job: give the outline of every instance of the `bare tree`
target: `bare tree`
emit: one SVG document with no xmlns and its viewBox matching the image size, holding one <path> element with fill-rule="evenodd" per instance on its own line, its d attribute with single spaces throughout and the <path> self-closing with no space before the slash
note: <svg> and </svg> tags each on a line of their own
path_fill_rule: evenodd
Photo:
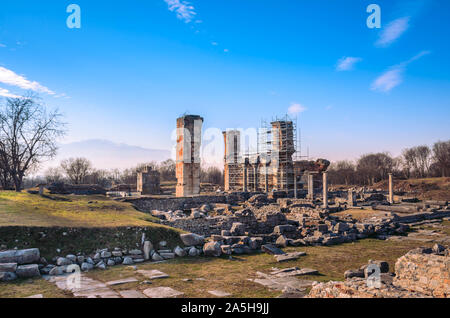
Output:
<svg viewBox="0 0 450 318">
<path fill-rule="evenodd" d="M 434 162 L 437 167 L 441 172 L 441 176 L 444 177 L 450 176 L 450 140 L 448 141 L 442 142 L 440 141 L 435 143 L 433 147 L 433 158 Z"/>
<path fill-rule="evenodd" d="M 362 183 L 372 185 L 379 181 L 387 178 L 388 173 L 392 171 L 394 167 L 394 161 L 392 157 L 387 153 L 379 153 L 375 154 L 368 154 L 364 155 L 358 160 L 356 169 L 359 177 Z"/>
<path fill-rule="evenodd" d="M 14 185 L 15 191 L 20 191 L 22 187 L 23 179 L 27 172 L 34 168 L 45 159 L 49 159 L 54 157 L 57 149 L 56 140 L 64 134 L 64 123 L 61 122 L 61 114 L 56 110 L 48 112 L 44 106 L 38 102 L 38 98 L 34 96 L 30 95 L 28 97 L 7 99 L 5 103 L 0 106 L 0 160 L 2 169 L 9 175 Z"/>
<path fill-rule="evenodd" d="M 216 167 L 208 167 L 206 168 L 201 168 L 200 175 L 201 182 L 214 184 L 219 185 L 223 184 L 223 171 Z"/>
<path fill-rule="evenodd" d="M 161 175 L 161 180 L 164 181 L 175 181 L 176 179 L 176 164 L 174 160 L 170 159 L 166 160 L 159 164 L 159 169 L 158 169 Z"/>
<path fill-rule="evenodd" d="M 99 185 L 103 187 L 107 187 L 111 185 L 113 180 L 113 176 L 111 172 L 112 171 L 105 170 L 99 169 L 101 170 L 93 169 L 92 169 L 85 179 L 89 184 L 95 184 Z"/>
<path fill-rule="evenodd" d="M 427 175 L 431 162 L 431 151 L 429 147 L 424 145 L 422 146 L 415 147 L 415 150 L 418 164 L 418 168 L 419 176 L 423 178 Z"/>
<path fill-rule="evenodd" d="M 412 176 L 421 178 L 425 177 L 428 173 L 431 163 L 431 151 L 429 147 L 425 145 L 419 146 L 403 150 L 403 157 L 405 168 L 406 173 L 408 178 Z"/>
<path fill-rule="evenodd" d="M 14 189 L 14 185 L 13 181 L 9 172 L 8 165 L 0 159 L 0 183 L 3 190 L 10 190 Z"/>
<path fill-rule="evenodd" d="M 347 185 L 355 183 L 355 171 L 356 173 L 355 165 L 351 161 L 347 161 L 339 161 L 332 164 L 328 170 L 329 174 L 330 183 L 335 184 L 343 184 Z"/>
<path fill-rule="evenodd" d="M 52 183 L 61 182 L 63 179 L 63 174 L 60 168 L 56 167 L 57 168 L 48 168 L 45 172 L 45 178 L 47 183 Z"/>
<path fill-rule="evenodd" d="M 92 164 L 88 159 L 84 158 L 68 158 L 70 159 L 63 160 L 60 165 L 62 169 L 73 184 L 80 184 L 84 182 L 86 177 L 92 169 Z"/>
</svg>

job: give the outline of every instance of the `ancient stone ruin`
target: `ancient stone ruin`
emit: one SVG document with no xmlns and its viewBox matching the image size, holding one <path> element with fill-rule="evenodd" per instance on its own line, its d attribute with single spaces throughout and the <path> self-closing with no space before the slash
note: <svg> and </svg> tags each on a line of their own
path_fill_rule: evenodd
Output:
<svg viewBox="0 0 450 318">
<path fill-rule="evenodd" d="M 295 144 L 295 131 L 293 122 L 290 119 L 273 121 L 270 127 L 265 130 L 260 134 L 258 151 L 253 154 L 243 154 L 241 148 L 241 132 L 238 130 L 228 130 L 223 132 L 225 145 L 224 168 L 224 191 L 263 192 L 267 193 L 279 191 L 290 192 L 295 196 L 298 195 L 298 190 L 305 188 L 308 184 L 309 194 L 311 196 L 314 175 L 319 176 L 328 168 L 330 163 L 326 160 L 320 159 L 316 161 L 294 160 L 293 156 L 296 151 Z"/>
<path fill-rule="evenodd" d="M 138 172 L 137 177 L 137 191 L 143 195 L 160 194 L 161 191 L 160 186 L 160 174 L 157 170 L 153 170 L 151 166 L 146 166 L 143 170 Z"/>
<path fill-rule="evenodd" d="M 412 250 L 403 256 L 399 258 L 395 264 L 395 273 L 389 274 L 389 267 L 386 262 L 372 262 L 372 264 L 377 264 L 381 270 L 378 287 L 374 284 L 368 284 L 368 279 L 373 274 L 368 271 L 368 265 L 363 265 L 359 271 L 351 271 L 346 272 L 347 281 L 339 282 L 316 283 L 307 297 L 312 298 L 420 298 L 428 298 L 433 297 L 446 298 L 450 297 L 450 250 L 441 245 L 437 244 L 432 248 L 420 248 Z"/>
<path fill-rule="evenodd" d="M 177 197 L 182 197 L 196 195 L 200 194 L 200 158 L 201 136 L 203 118 L 196 115 L 187 115 L 177 119 L 177 140 L 176 163 L 176 175 L 177 179 L 176 194 Z"/>
</svg>

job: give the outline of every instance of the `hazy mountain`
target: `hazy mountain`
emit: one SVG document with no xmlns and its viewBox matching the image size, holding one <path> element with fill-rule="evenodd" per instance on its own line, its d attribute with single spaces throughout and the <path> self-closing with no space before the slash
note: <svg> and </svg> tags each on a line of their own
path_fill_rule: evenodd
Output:
<svg viewBox="0 0 450 318">
<path fill-rule="evenodd" d="M 82 141 L 59 145 L 57 157 L 50 162 L 46 162 L 41 170 L 42 171 L 49 167 L 53 167 L 59 165 L 60 161 L 72 157 L 84 157 L 90 160 L 95 168 L 99 169 L 126 168 L 134 167 L 140 163 L 155 161 L 159 162 L 170 159 L 170 150 L 163 150 L 151 149 L 120 143 L 121 144 L 106 140 L 93 139 Z"/>
</svg>

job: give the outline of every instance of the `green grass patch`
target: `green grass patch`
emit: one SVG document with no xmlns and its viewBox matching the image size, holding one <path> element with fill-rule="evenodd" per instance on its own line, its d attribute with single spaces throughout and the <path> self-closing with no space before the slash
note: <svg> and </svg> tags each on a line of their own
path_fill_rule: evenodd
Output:
<svg viewBox="0 0 450 318">
<path fill-rule="evenodd" d="M 432 244 L 425 244 L 413 241 L 401 241 L 397 242 L 372 239 L 366 239 L 357 242 L 327 247 L 295 247 L 284 249 L 288 251 L 306 251 L 307 255 L 296 260 L 283 263 L 277 263 L 273 256 L 263 253 L 259 253 L 250 255 L 234 256 L 232 260 L 225 256 L 217 258 L 200 257 L 196 258 L 179 258 L 163 263 L 154 264 L 148 263 L 137 265 L 138 269 L 157 269 L 171 275 L 166 279 L 153 280 L 150 284 L 142 283 L 147 279 L 136 272 L 129 266 L 119 266 L 110 268 L 106 270 L 96 270 L 85 274 L 96 280 L 104 282 L 131 277 L 137 278 L 140 282 L 110 287 L 115 290 L 135 289 L 142 290 L 150 287 L 167 286 L 185 293 L 185 297 L 214 297 L 206 291 L 213 290 L 221 290 L 232 294 L 231 297 L 244 298 L 267 298 L 280 296 L 281 292 L 270 290 L 247 279 L 256 277 L 256 271 L 269 273 L 273 267 L 281 269 L 296 266 L 302 268 L 312 268 L 319 271 L 319 275 L 298 277 L 298 278 L 325 282 L 331 280 L 344 280 L 343 273 L 349 269 L 355 269 L 367 263 L 369 259 L 387 261 L 392 272 L 397 259 L 412 249 L 421 246 L 431 246 Z M 17 297 L 40 293 L 40 287 L 48 296 L 61 297 L 68 297 L 60 292 L 55 287 L 49 286 L 44 282 L 37 280 L 33 284 L 24 282 L 17 282 L 6 284 L 0 284 L 0 297 Z M 33 287 L 32 293 L 26 288 Z M 36 282 L 43 285 L 34 286 Z M 182 281 L 187 278 L 191 281 Z"/>
<path fill-rule="evenodd" d="M 140 246 L 142 234 L 145 233 L 147 239 L 155 244 L 163 240 L 168 242 L 171 247 L 182 244 L 178 235 L 184 231 L 156 223 L 158 219 L 153 217 L 149 214 L 138 211 L 129 203 L 116 201 L 100 195 L 85 196 L 63 195 L 35 195 L 27 193 L 18 193 L 10 191 L 1 191 L 0 196 L 0 245 L 6 245 L 8 249 L 19 248 L 39 248 L 42 255 L 48 259 L 61 255 L 81 253 L 89 254 L 100 248 L 135 248 Z"/>
<path fill-rule="evenodd" d="M 69 195 L 65 196 L 59 195 L 48 195 L 42 196 L 25 193 L 18 193 L 10 191 L 0 191 L 0 226 L 42 226 L 79 227 L 106 227 L 129 226 L 144 226 L 153 225 L 157 219 L 148 214 L 136 210 L 131 204 L 110 199 L 100 195 L 84 196 L 79 196 Z"/>
</svg>

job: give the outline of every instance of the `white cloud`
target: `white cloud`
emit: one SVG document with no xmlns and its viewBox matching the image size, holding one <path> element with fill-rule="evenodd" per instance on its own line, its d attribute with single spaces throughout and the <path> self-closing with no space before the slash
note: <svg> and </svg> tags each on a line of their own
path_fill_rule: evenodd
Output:
<svg viewBox="0 0 450 318">
<path fill-rule="evenodd" d="M 214 46 L 217 46 L 219 44 L 216 42 L 212 42 L 210 43 Z"/>
<path fill-rule="evenodd" d="M 224 49 L 224 52 L 227 53 L 229 52 L 229 49 Z"/>
<path fill-rule="evenodd" d="M 402 75 L 404 71 L 404 67 L 396 67 L 392 69 L 387 71 L 377 78 L 372 84 L 371 89 L 375 91 L 388 92 L 397 86 L 402 83 L 403 79 L 402 80 Z"/>
<path fill-rule="evenodd" d="M 42 85 L 35 81 L 30 81 L 23 76 L 19 75 L 12 71 L 3 67 L 0 67 L 0 82 L 9 85 L 18 87 L 27 90 L 31 90 L 35 92 L 45 93 L 51 95 L 55 95 L 55 93 L 46 87 Z"/>
<path fill-rule="evenodd" d="M 353 69 L 355 64 L 363 60 L 361 59 L 363 58 L 355 57 L 344 57 L 339 60 L 337 65 L 336 68 L 337 71 L 348 71 Z"/>
<path fill-rule="evenodd" d="M 21 96 L 16 95 L 9 92 L 9 90 L 2 88 L 0 88 L 0 96 L 6 97 L 9 98 L 20 98 Z"/>
<path fill-rule="evenodd" d="M 6 48 L 7 46 L 4 44 L 0 43 L 0 47 L 2 48 Z"/>
<path fill-rule="evenodd" d="M 384 92 L 386 93 L 390 91 L 399 85 L 403 82 L 403 75 L 406 70 L 406 68 L 410 63 L 419 59 L 422 57 L 427 55 L 431 53 L 430 51 L 423 51 L 410 59 L 397 65 L 392 67 L 380 76 L 373 82 L 371 86 L 371 90 L 376 91 Z"/>
<path fill-rule="evenodd" d="M 395 20 L 391 22 L 383 29 L 377 42 L 376 43 L 377 46 L 385 47 L 388 46 L 398 39 L 409 27 L 410 17 L 404 17 Z"/>
<path fill-rule="evenodd" d="M 300 113 L 304 112 L 308 109 L 302 105 L 298 103 L 291 103 L 291 104 L 288 110 L 288 113 L 292 115 L 296 115 Z"/>
<path fill-rule="evenodd" d="M 195 9 L 189 2 L 180 0 L 164 0 L 168 5 L 170 11 L 172 12 L 176 12 L 177 16 L 177 18 L 187 23 L 191 22 L 192 20 L 196 15 Z"/>
</svg>

